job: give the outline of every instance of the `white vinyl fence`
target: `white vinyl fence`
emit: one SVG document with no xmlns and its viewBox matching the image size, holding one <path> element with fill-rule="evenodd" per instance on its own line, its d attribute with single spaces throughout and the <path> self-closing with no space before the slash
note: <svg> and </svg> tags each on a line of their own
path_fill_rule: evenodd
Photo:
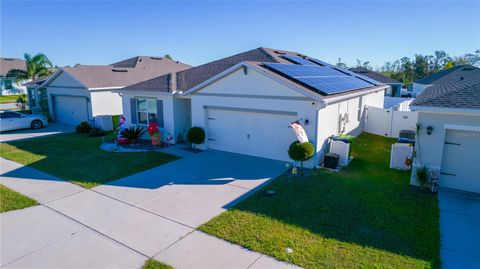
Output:
<svg viewBox="0 0 480 269">
<path fill-rule="evenodd" d="M 418 112 L 414 111 L 395 111 L 391 109 L 387 109 L 369 106 L 366 106 L 366 121 L 364 131 L 370 133 L 387 137 L 398 138 L 400 130 L 416 130 L 416 125 L 418 118 Z"/>
</svg>

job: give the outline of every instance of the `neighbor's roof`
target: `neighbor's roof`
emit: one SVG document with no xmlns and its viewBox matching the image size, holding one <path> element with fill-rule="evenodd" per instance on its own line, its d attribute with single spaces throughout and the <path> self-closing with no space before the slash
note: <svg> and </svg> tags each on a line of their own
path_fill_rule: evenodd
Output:
<svg viewBox="0 0 480 269">
<path fill-rule="evenodd" d="M 36 85 L 40 85 L 44 83 L 50 76 L 45 76 L 47 77 L 41 77 L 31 81 L 27 82 L 21 85 L 24 86 L 29 86 L 34 84 Z"/>
<path fill-rule="evenodd" d="M 402 83 L 396 80 L 385 76 L 379 73 L 368 69 L 363 67 L 357 67 L 353 68 L 350 68 L 349 70 L 358 74 L 363 75 L 380 82 L 387 84 L 402 84 Z"/>
<path fill-rule="evenodd" d="M 192 68 L 177 72 L 174 74 L 168 74 L 145 81 L 140 82 L 124 88 L 121 90 L 134 91 L 158 91 L 162 92 L 185 91 L 203 82 L 228 69 L 241 62 L 249 61 L 258 62 L 291 63 L 287 60 L 280 57 L 283 55 L 287 55 L 304 56 L 304 55 L 294 52 L 265 48 L 262 47 L 214 61 Z"/>
<path fill-rule="evenodd" d="M 9 71 L 14 69 L 25 70 L 26 70 L 26 64 L 25 60 L 17 58 L 0 58 L 0 76 L 6 76 Z"/>
<path fill-rule="evenodd" d="M 414 81 L 414 83 L 424 84 L 428 85 L 429 84 L 436 84 L 445 82 L 458 80 L 462 77 L 466 78 L 472 74 L 470 71 L 477 69 L 479 69 L 475 67 L 470 65 L 460 65 L 444 70 L 441 71 L 431 75 Z"/>
<path fill-rule="evenodd" d="M 438 107 L 447 108 L 474 109 L 480 109 L 480 71 L 477 71 L 468 78 L 449 81 L 428 87 L 417 97 L 411 105 L 416 106 Z"/>
<path fill-rule="evenodd" d="M 75 78 L 89 88 L 107 88 L 124 87 L 143 81 L 169 73 L 187 69 L 192 66 L 180 62 L 161 57 L 139 56 L 108 65 L 77 65 L 74 67 L 66 67 L 61 69 Z"/>
</svg>

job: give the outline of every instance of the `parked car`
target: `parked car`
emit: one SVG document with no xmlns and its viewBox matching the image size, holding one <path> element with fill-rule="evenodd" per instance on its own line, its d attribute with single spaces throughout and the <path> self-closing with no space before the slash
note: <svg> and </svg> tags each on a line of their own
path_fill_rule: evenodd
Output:
<svg viewBox="0 0 480 269">
<path fill-rule="evenodd" d="M 13 111 L 0 111 L 0 130 L 5 131 L 30 128 L 35 129 L 39 129 L 43 127 L 48 125 L 48 121 L 46 117 L 42 115 L 29 114 L 25 114 Z"/>
</svg>

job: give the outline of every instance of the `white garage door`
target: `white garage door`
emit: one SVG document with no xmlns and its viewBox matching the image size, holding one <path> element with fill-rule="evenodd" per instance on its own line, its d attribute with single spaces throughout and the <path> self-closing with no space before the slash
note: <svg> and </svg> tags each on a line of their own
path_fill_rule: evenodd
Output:
<svg viewBox="0 0 480 269">
<path fill-rule="evenodd" d="M 76 125 L 82 121 L 88 121 L 87 101 L 86 97 L 62 96 L 55 96 L 55 111 L 56 121 L 60 123 L 71 125 Z"/>
<path fill-rule="evenodd" d="M 480 132 L 448 130 L 447 129 L 445 141 L 440 179 L 440 186 L 464 191 L 480 193 Z"/>
<path fill-rule="evenodd" d="M 209 148 L 224 151 L 254 156 L 278 160 L 289 161 L 288 152 L 288 147 L 296 138 L 291 128 L 288 128 L 289 123 L 297 120 L 296 116 L 290 115 L 251 112 L 217 109 L 208 109 L 207 114 L 207 131 Z"/>
</svg>

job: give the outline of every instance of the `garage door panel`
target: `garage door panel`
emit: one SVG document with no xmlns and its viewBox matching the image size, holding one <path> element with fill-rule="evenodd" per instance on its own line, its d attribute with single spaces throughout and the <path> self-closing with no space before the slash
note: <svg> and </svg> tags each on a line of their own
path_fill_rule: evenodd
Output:
<svg viewBox="0 0 480 269">
<path fill-rule="evenodd" d="M 479 163 L 480 157 L 480 133 L 475 132 L 452 130 L 447 130 L 445 139 L 445 143 L 443 153 L 442 166 L 440 178 L 440 185 L 444 187 L 462 190 L 472 192 L 480 192 L 480 167 Z"/>
<path fill-rule="evenodd" d="M 207 133 L 209 141 L 209 148 L 219 150 L 273 159 L 280 160 L 289 161 L 288 152 L 288 147 L 296 138 L 292 131 L 288 126 L 290 122 L 297 120 L 294 116 L 274 114 L 239 111 L 215 109 L 209 109 L 207 112 Z"/>
<path fill-rule="evenodd" d="M 88 119 L 87 101 L 86 97 L 66 96 L 55 96 L 55 111 L 56 121 L 63 124 L 76 125 L 82 121 L 87 121 Z"/>
</svg>

